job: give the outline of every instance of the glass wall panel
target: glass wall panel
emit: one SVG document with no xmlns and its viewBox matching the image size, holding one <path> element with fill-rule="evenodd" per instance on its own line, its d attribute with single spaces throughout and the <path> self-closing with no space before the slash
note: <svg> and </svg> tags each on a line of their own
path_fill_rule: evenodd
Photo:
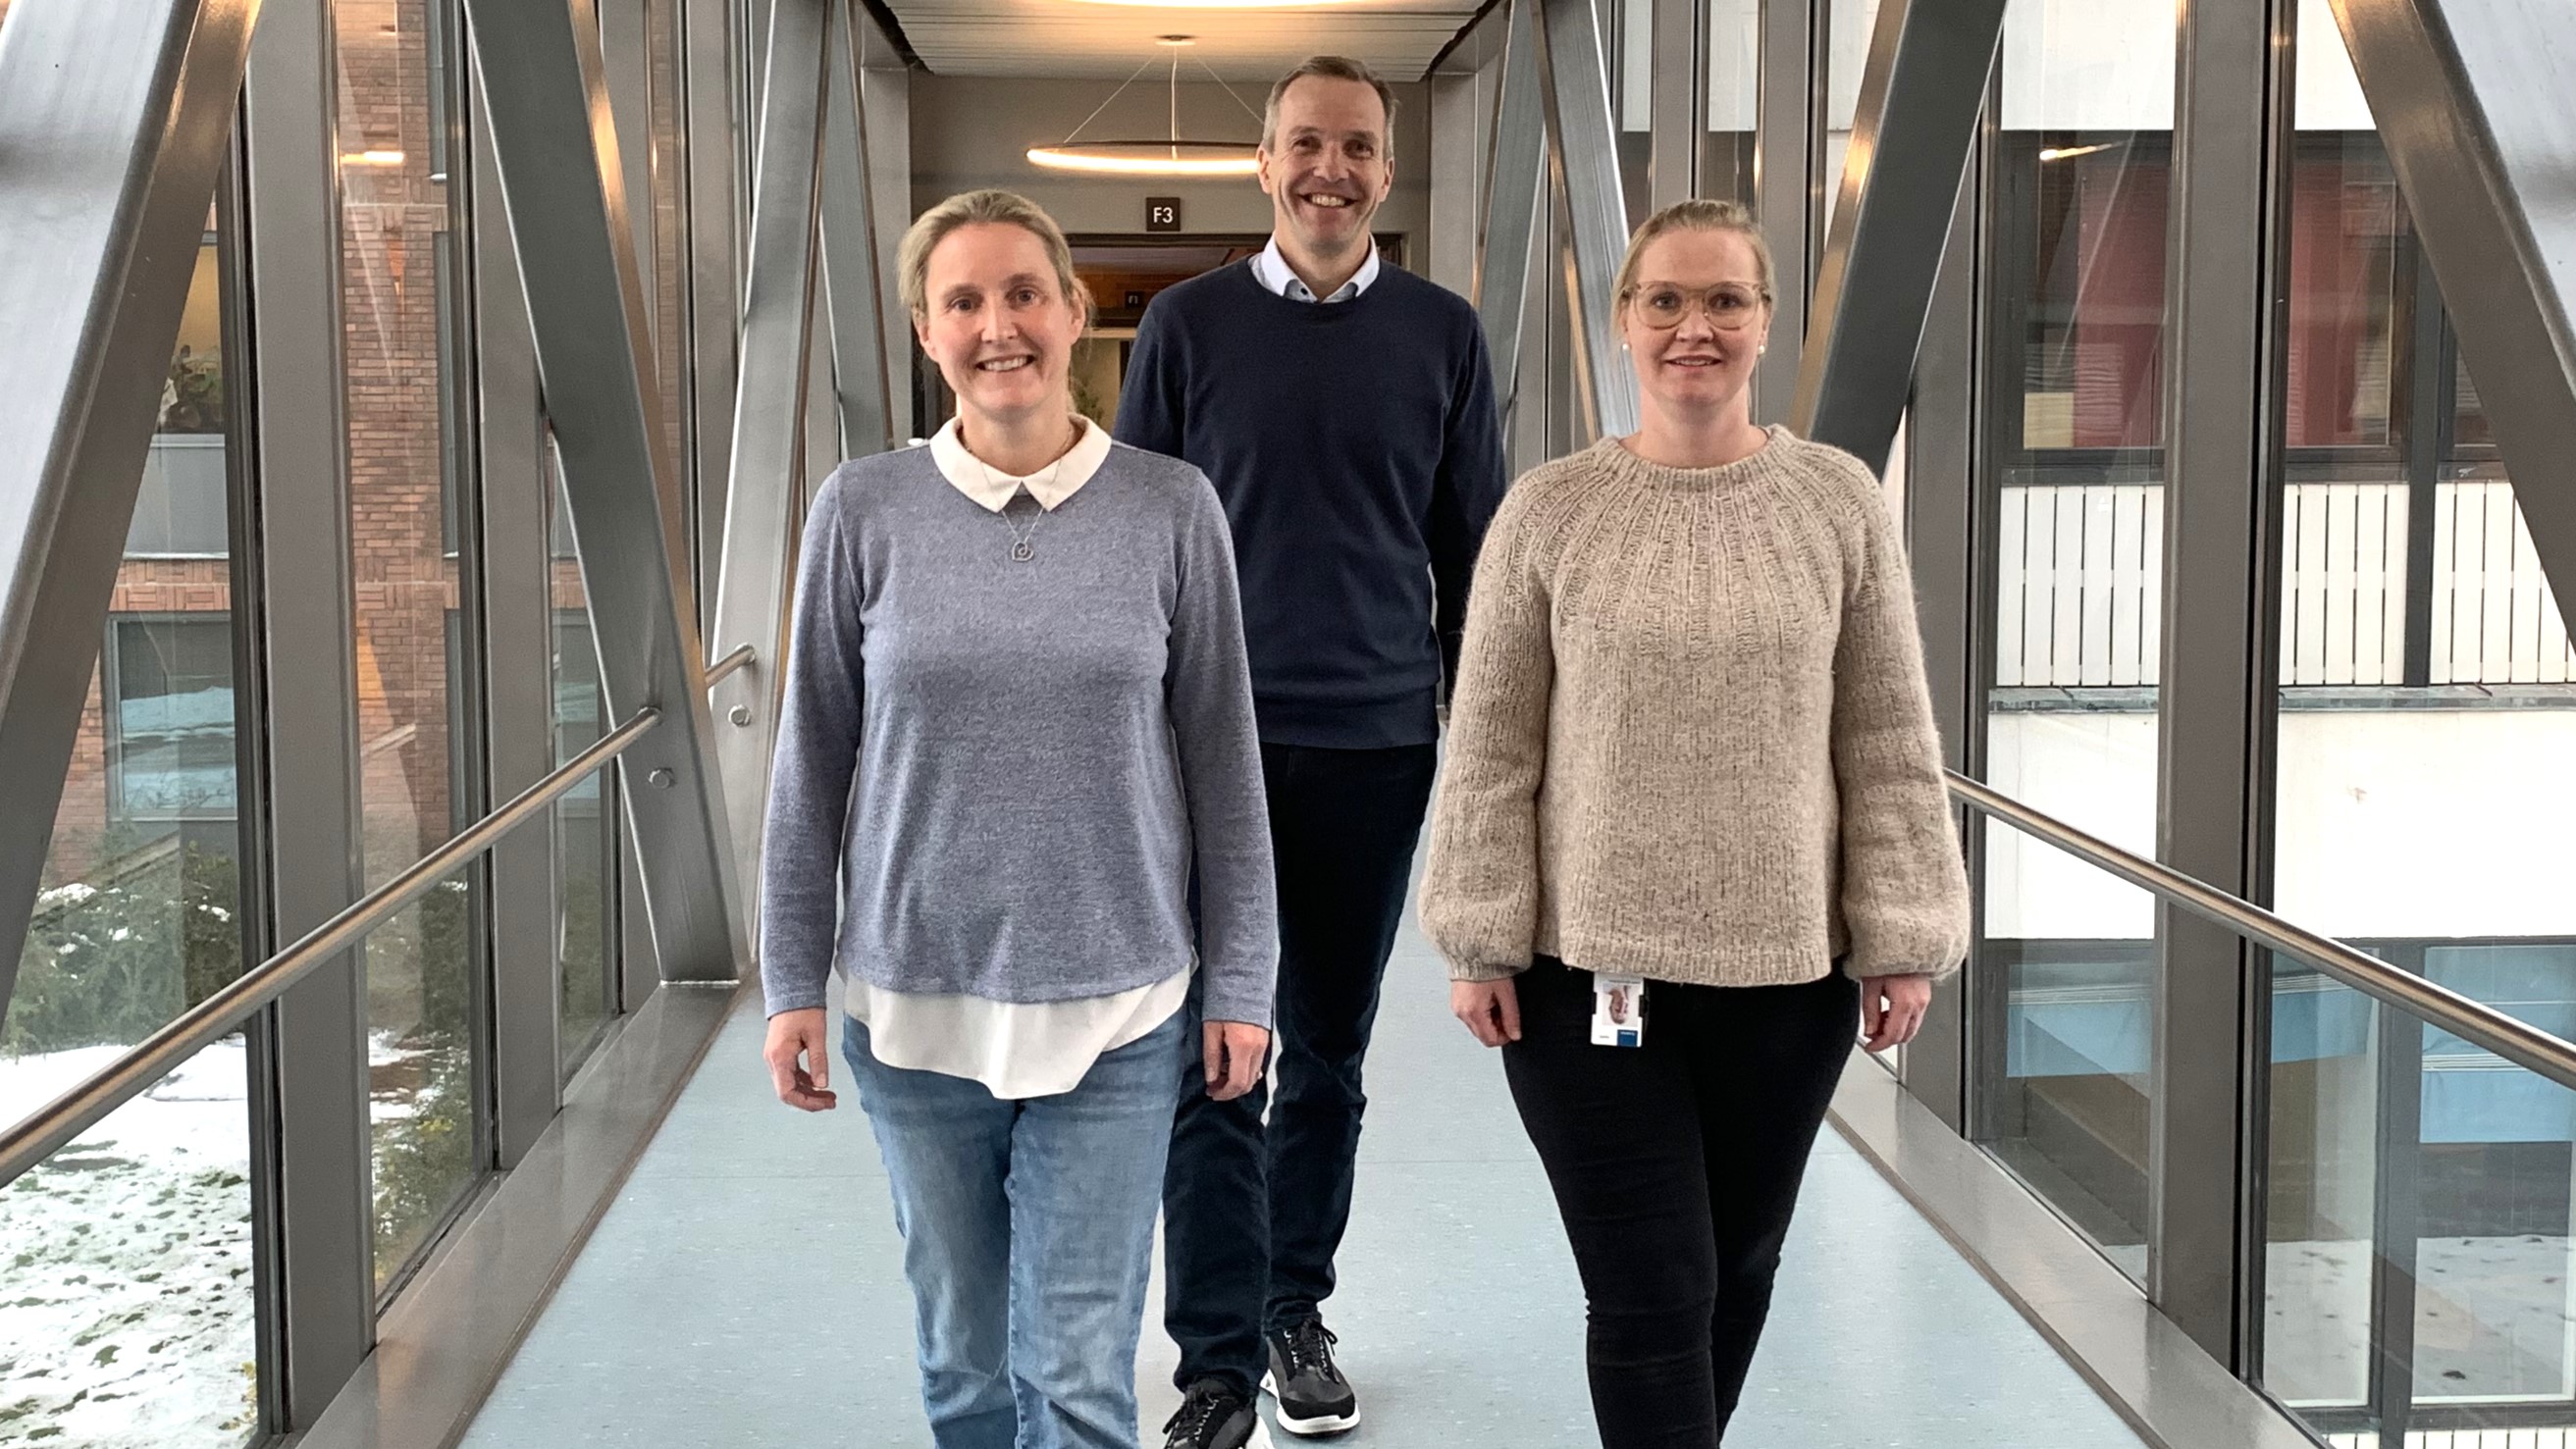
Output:
<svg viewBox="0 0 2576 1449">
<path fill-rule="evenodd" d="M 476 658 L 468 569 L 472 523 L 460 413 L 468 355 L 458 187 L 451 185 L 453 0 L 335 0 L 347 368 L 365 880 L 373 889 L 480 814 L 474 744 Z M 478 896 L 460 877 L 371 937 L 366 952 L 377 1168 L 377 1279 L 388 1285 L 477 1173 L 479 1118 L 473 1099 Z"/>
<path fill-rule="evenodd" d="M 1991 1152 L 2132 1277 L 2143 1280 L 2148 1264 L 2148 1137 L 2153 1059 L 2153 899 L 2147 892 L 1999 823 L 1987 822 L 1984 932 L 1971 959 L 1988 1030 L 1974 1034 L 1984 1054 L 1975 1128 Z"/>
<path fill-rule="evenodd" d="M 486 1156 L 479 1141 L 481 1119 L 470 1024 L 476 1012 L 473 985 L 466 970 L 437 968 L 469 960 L 477 865 L 439 882 L 428 894 L 370 935 L 366 944 L 375 1261 L 378 1287 L 390 1286 L 436 1234 L 480 1171 Z"/>
<path fill-rule="evenodd" d="M 611 766 L 592 773 L 554 804 L 556 938 L 561 1066 L 567 1077 L 585 1057 L 616 1010 L 614 864 L 618 832 L 607 786 Z M 604 704 L 585 591 L 569 528 L 569 513 L 549 440 L 549 549 L 552 572 L 550 613 L 554 763 L 558 768 L 605 735 Z"/>
<path fill-rule="evenodd" d="M 1986 773 L 1993 786 L 2119 845 L 2153 854 L 2162 570 L 2165 263 L 2177 28 L 2172 0 L 2073 5 L 2013 0 L 2007 8 L 2000 64 L 2001 108 L 1985 206 L 1989 363 L 1982 381 L 1980 484 L 1990 518 L 1993 671 L 1987 698 Z M 1984 934 L 1975 959 L 1982 1009 L 1974 1132 L 2135 1275 L 2144 1273 L 2153 913 L 2143 893 L 2064 875 L 2052 852 L 2014 839 L 1987 861 Z"/>
<path fill-rule="evenodd" d="M 2288 234 L 2289 368 L 2282 409 L 2283 660 L 2274 829 L 2278 902 L 2283 913 L 2560 1035 L 2576 1035 L 2576 900 L 2564 888 L 2567 819 L 2576 806 L 2576 703 L 2564 620 L 2537 566 L 2528 533 L 2342 44 L 2325 0 L 2302 0 Z M 2576 1339 L 2570 1331 L 2571 1105 L 2566 1091 L 2415 1022 L 2381 1031 L 2373 1084 L 2331 1115 L 2376 1117 L 2378 1194 L 2369 1294 L 2344 1287 L 2331 1376 L 2311 1345 L 2278 1341 L 2279 1311 L 2314 1289 L 2281 1249 L 2320 1232 L 2276 1191 L 2267 1205 L 2274 1332 L 2260 1367 L 2265 1383 L 2322 1429 L 2353 1443 L 2421 1444 L 2432 1434 L 2576 1429 Z M 2267 1153 L 2276 1180 L 2312 1150 L 2276 1103 Z M 2298 1068 L 2285 1056 L 2274 1064 L 2275 1094 Z"/>
<path fill-rule="evenodd" d="M 0 1192 L 0 1444 L 57 1445 L 69 1449 L 235 1449 L 260 1437 L 247 1070 L 243 1042 L 237 1035 L 212 1045 Z M 121 1043 L 0 1057 L 0 1121 L 16 1122 L 115 1058 Z"/>
<path fill-rule="evenodd" d="M 210 214 L 163 394 L 144 481 L 117 576 L 0 1042 L 0 1125 L 22 1120 L 239 976 L 243 966 L 232 569 L 228 546 L 227 400 L 220 241 Z M 242 1038 L 223 1039 L 0 1193 L 0 1444 L 237 1446 L 259 1431 L 248 1174 L 250 1121 Z"/>
<path fill-rule="evenodd" d="M 2369 1326 L 2384 1259 L 2378 1252 L 2383 1083 L 2382 1012 L 2370 998 L 2293 963 L 2276 962 L 2272 982 L 2271 1154 L 2267 1176 L 2266 1298 L 2263 1337 L 2266 1385 L 2283 1401 L 2309 1409 L 2360 1409 L 2369 1402 L 2374 1365 Z"/>
</svg>

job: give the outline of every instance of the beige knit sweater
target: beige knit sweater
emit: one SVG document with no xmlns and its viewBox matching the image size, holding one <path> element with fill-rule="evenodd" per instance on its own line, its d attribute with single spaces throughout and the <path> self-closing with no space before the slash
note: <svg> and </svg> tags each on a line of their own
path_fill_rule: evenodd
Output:
<svg viewBox="0 0 2576 1449">
<path fill-rule="evenodd" d="M 1852 456 L 1774 428 L 1762 450 L 1726 467 L 1683 470 L 1646 463 L 1611 439 L 1523 475 L 1493 520 L 1478 569 L 1432 825 L 1421 921 L 1461 980 L 1509 976 L 1543 952 L 1582 968 L 1718 986 L 1797 983 L 1822 978 L 1840 956 L 1853 976 L 1950 971 L 1965 957 L 1969 911 L 1963 860 L 1946 801 L 1906 562 L 1875 478 Z"/>
</svg>

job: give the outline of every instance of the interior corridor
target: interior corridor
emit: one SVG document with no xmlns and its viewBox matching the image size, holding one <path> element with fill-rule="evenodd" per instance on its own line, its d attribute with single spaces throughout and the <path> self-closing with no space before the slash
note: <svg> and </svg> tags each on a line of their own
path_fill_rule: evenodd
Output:
<svg viewBox="0 0 2576 1449">
<path fill-rule="evenodd" d="M 910 1306 L 878 1154 L 836 1058 L 841 1110 L 807 1118 L 774 1101 L 759 1056 L 763 1025 L 757 995 L 746 994 L 463 1441 L 464 1448 L 858 1445 L 924 1449 L 930 1444 L 913 1366 Z M 1543 1177 L 1510 1105 L 1497 1056 L 1480 1047 L 1447 1015 L 1445 974 L 1410 919 L 1391 962 L 1369 1078 L 1371 1102 L 1352 1228 L 1340 1259 L 1342 1288 L 1326 1307 L 1367 1418 L 1338 1444 L 1392 1448 L 1574 1449 L 1595 1442 L 1584 1380 L 1582 1295 Z M 1767 1338 L 1731 1442 L 1766 1449 L 1968 1449 L 2002 1445 L 2126 1449 L 2143 1443 L 2052 1347 L 1831 1128 L 1817 1147 Z M 1178 1404 L 1157 1312 L 1149 1315 L 1139 1367 L 1141 1413 L 1149 1432 Z"/>
</svg>

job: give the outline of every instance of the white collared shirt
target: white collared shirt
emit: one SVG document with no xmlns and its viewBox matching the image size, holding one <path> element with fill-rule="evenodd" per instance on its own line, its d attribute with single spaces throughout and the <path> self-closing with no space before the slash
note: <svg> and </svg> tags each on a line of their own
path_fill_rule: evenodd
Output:
<svg viewBox="0 0 2576 1449">
<path fill-rule="evenodd" d="M 989 468 L 965 448 L 959 435 L 960 421 L 953 416 L 929 442 L 934 463 L 946 480 L 979 505 L 995 513 L 1001 512 L 1024 487 L 1043 509 L 1052 512 L 1089 481 L 1109 455 L 1112 444 L 1111 436 L 1086 417 L 1081 420 L 1081 435 L 1072 449 L 1052 464 L 1027 477 L 1013 477 Z"/>
<path fill-rule="evenodd" d="M 1285 259 L 1274 235 L 1262 251 L 1250 260 L 1254 276 L 1269 291 L 1289 300 L 1313 303 L 1318 300 L 1312 291 L 1294 272 Z M 1357 297 L 1375 281 L 1381 269 L 1380 258 L 1373 241 L 1360 268 L 1348 282 L 1322 301 L 1326 303 L 1338 303 Z"/>
</svg>

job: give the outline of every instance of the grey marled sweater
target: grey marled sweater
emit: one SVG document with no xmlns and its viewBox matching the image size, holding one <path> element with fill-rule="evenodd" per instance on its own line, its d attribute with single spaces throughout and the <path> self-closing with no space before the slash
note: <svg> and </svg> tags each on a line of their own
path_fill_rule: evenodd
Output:
<svg viewBox="0 0 2576 1449">
<path fill-rule="evenodd" d="M 1276 956 L 1274 879 L 1237 586 L 1226 520 L 1208 480 L 1185 463 L 1120 446 L 1077 493 L 1031 525 L 1025 493 L 1001 516 L 975 504 L 944 479 L 926 446 L 844 463 L 822 488 L 806 527 L 762 865 L 761 968 L 768 1012 L 820 1006 L 833 964 L 888 989 L 1034 1003 L 1102 996 L 1163 980 L 1199 960 L 1209 1019 L 1269 1024 Z M 1194 941 L 1188 894 L 1196 870 L 1201 921 Z M 1011 560 L 1013 537 L 1026 532 L 1034 557 Z"/>
</svg>

